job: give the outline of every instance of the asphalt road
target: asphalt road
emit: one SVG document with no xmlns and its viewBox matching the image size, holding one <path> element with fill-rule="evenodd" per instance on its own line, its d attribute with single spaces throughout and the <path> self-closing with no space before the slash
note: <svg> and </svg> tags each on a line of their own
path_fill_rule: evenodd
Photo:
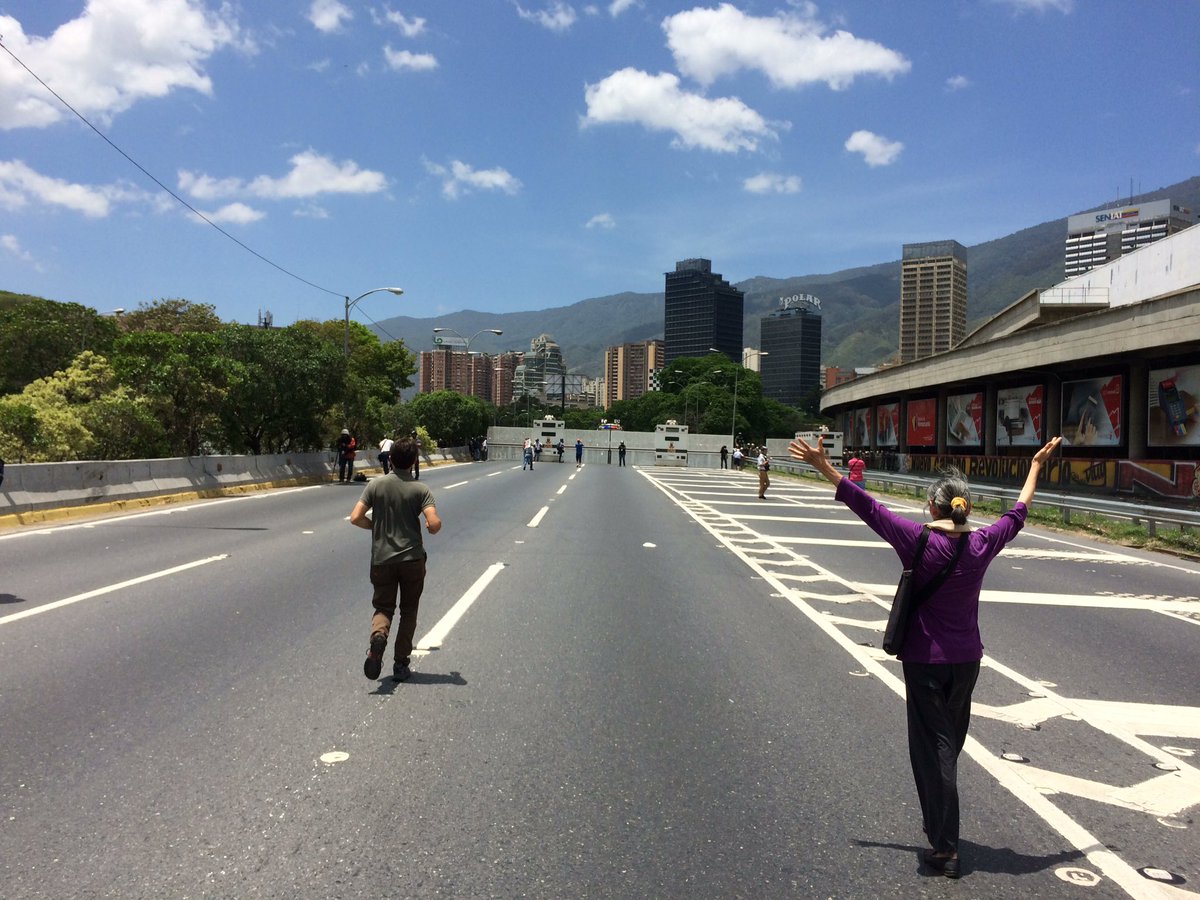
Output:
<svg viewBox="0 0 1200 900">
<path fill-rule="evenodd" d="M 907 760 L 900 666 L 876 648 L 899 566 L 893 553 L 817 483 L 777 478 L 767 501 L 757 501 L 752 473 L 541 463 L 531 472 L 500 462 L 423 469 L 446 527 L 433 537 L 412 680 L 368 682 L 361 673 L 370 617 L 369 536 L 346 521 L 360 489 L 331 483 L 0 535 L 0 892 L 2 897 L 1196 897 L 1200 891 L 1200 565 L 1027 528 L 991 567 L 982 622 L 988 653 L 962 769 L 964 880 L 956 883 L 922 869 L 920 818 Z"/>
</svg>

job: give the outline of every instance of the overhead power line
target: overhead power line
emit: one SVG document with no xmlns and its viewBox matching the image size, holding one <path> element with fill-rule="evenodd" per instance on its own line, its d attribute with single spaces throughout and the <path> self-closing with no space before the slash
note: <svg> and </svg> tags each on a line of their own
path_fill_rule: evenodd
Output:
<svg viewBox="0 0 1200 900">
<path fill-rule="evenodd" d="M 115 143 L 36 74 L 5 44 L 0 35 L 0 47 L 48 92 L 109 145 L 166 193 L 204 222 L 228 239 L 258 259 L 286 275 L 310 287 L 340 298 L 345 296 L 344 292 L 334 291 L 312 282 L 267 258 L 214 222 L 176 193 Z"/>
</svg>

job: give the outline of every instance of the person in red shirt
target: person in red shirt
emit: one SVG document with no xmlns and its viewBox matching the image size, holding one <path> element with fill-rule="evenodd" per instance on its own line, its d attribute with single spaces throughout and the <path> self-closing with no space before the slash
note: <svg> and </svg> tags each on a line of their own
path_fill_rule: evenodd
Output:
<svg viewBox="0 0 1200 900">
<path fill-rule="evenodd" d="M 849 472 L 849 478 L 850 482 L 865 490 L 865 462 L 859 457 L 857 453 L 853 453 L 847 464 Z"/>
</svg>

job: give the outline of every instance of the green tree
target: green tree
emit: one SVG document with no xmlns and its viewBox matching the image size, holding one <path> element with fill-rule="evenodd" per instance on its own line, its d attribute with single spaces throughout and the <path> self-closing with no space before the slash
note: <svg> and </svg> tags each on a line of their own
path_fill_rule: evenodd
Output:
<svg viewBox="0 0 1200 900">
<path fill-rule="evenodd" d="M 120 381 L 145 398 L 164 427 L 164 436 L 171 454 L 185 456 L 228 449 L 220 418 L 221 407 L 227 391 L 228 365 L 222 352 L 223 344 L 221 334 L 189 332 L 179 334 L 151 331 L 123 334 L 114 348 L 113 365 Z"/>
<path fill-rule="evenodd" d="M 61 303 L 31 296 L 0 292 L 0 394 L 16 394 L 32 382 L 66 369 L 78 354 L 88 349 L 104 354 L 109 352 L 117 336 L 118 326 L 114 317 L 102 315 L 92 308 L 76 303 Z"/>
<path fill-rule="evenodd" d="M 11 462 L 21 463 L 31 459 L 41 439 L 41 428 L 35 407 L 17 395 L 0 397 L 0 458 L 5 458 Z"/>
<path fill-rule="evenodd" d="M 463 395 L 453 391 L 444 390 L 431 393 L 418 394 L 407 404 L 416 421 L 423 425 L 437 446 L 463 446 L 472 437 L 485 433 L 490 413 L 488 404 L 476 397 Z"/>
<path fill-rule="evenodd" d="M 212 333 L 219 331 L 223 325 L 213 305 L 196 303 L 180 298 L 165 298 L 154 301 L 140 303 L 136 309 L 123 315 L 120 322 L 122 330 L 126 332 L 152 331 L 179 335 L 190 332 Z"/>
<path fill-rule="evenodd" d="M 338 376 L 344 371 L 343 354 L 306 328 L 265 329 L 252 326 L 231 324 L 219 331 L 221 353 L 226 363 L 226 390 L 219 412 L 228 445 L 234 452 L 275 453 L 318 449 L 326 445 L 326 411 L 337 399 Z"/>
</svg>

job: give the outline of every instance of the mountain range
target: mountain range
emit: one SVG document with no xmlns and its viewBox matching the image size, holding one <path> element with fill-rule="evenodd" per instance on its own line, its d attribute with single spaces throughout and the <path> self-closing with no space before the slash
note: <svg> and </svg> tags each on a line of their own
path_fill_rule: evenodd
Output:
<svg viewBox="0 0 1200 900">
<path fill-rule="evenodd" d="M 597 377 L 602 369 L 605 347 L 663 337 L 664 294 L 626 292 L 541 310 L 503 313 L 464 310 L 431 318 L 395 317 L 377 323 L 382 337 L 402 339 L 411 350 L 431 349 L 434 327 L 446 327 L 468 338 L 481 329 L 501 328 L 503 336 L 483 333 L 472 339 L 472 349 L 490 353 L 529 349 L 530 340 L 548 333 L 561 347 L 570 371 Z M 900 260 L 829 273 L 778 278 L 758 276 L 734 284 L 744 292 L 744 344 L 758 346 L 760 319 L 779 307 L 780 298 L 804 293 L 820 297 L 822 313 L 822 366 L 861 367 L 876 365 L 895 355 L 898 347 Z M 1026 228 L 1001 238 L 968 247 L 968 331 L 987 320 L 1034 288 L 1047 288 L 1064 280 L 1064 245 L 1067 221 L 1065 217 Z M 1100 204 L 1083 212 L 1164 199 L 1200 211 L 1200 175 L 1151 192 Z M 664 272 L 675 264 L 664 260 Z"/>
</svg>

